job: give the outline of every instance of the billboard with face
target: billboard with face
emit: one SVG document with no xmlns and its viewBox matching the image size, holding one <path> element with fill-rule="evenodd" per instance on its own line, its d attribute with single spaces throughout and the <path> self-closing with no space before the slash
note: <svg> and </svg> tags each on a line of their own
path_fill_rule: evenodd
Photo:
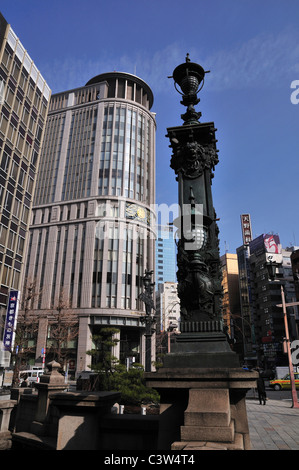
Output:
<svg viewBox="0 0 299 470">
<path fill-rule="evenodd" d="M 281 248 L 280 240 L 278 235 L 268 234 L 264 234 L 263 236 L 264 240 L 264 244 L 266 253 L 281 254 L 282 246 Z"/>
<path fill-rule="evenodd" d="M 250 248 L 250 253 L 264 253 L 276 255 L 280 255 L 282 252 L 282 247 L 280 243 L 279 235 L 275 235 L 270 233 L 266 234 L 263 234 L 256 238 L 249 244 Z"/>
</svg>

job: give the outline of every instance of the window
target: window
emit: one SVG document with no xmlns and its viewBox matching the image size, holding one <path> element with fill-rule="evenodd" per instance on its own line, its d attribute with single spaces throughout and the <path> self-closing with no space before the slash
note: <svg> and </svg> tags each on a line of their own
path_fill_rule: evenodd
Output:
<svg viewBox="0 0 299 470">
<path fill-rule="evenodd" d="M 2 114 L 0 118 L 0 129 L 3 134 L 6 134 L 8 123 L 8 121 L 6 117 Z"/>
<path fill-rule="evenodd" d="M 8 211 L 9 213 L 11 210 L 12 203 L 13 199 L 13 195 L 8 191 L 7 190 L 6 196 L 4 202 L 4 209 Z"/>
<path fill-rule="evenodd" d="M 15 199 L 14 202 L 12 214 L 16 219 L 19 219 L 21 213 L 22 205 L 21 201 L 20 201 L 17 199 Z"/>
<path fill-rule="evenodd" d="M 2 59 L 2 64 L 9 70 L 11 62 L 12 62 L 12 57 L 10 51 L 6 48 L 5 48 Z"/>
<path fill-rule="evenodd" d="M 13 144 L 14 142 L 15 136 L 17 132 L 16 127 L 11 123 L 10 123 L 8 128 L 7 137 Z"/>
<path fill-rule="evenodd" d="M 5 171 L 7 170 L 9 162 L 9 158 L 10 158 L 8 154 L 4 151 L 2 156 L 1 163 L 1 168 Z"/>
<path fill-rule="evenodd" d="M 14 95 L 14 94 L 10 87 L 8 86 L 7 85 L 6 98 L 5 96 L 5 101 L 9 106 L 11 108 L 13 103 Z"/>
<path fill-rule="evenodd" d="M 10 177 L 16 181 L 18 172 L 19 166 L 13 161 L 11 166 Z"/>
<path fill-rule="evenodd" d="M 5 227 L 3 226 L 1 227 L 0 225 L 0 244 L 4 246 L 6 245 L 6 240 L 7 230 L 9 230 Z"/>
</svg>

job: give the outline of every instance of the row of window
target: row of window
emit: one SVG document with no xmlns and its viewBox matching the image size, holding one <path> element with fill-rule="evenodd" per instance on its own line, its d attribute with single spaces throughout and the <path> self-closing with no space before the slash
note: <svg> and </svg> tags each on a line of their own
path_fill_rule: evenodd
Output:
<svg viewBox="0 0 299 470">
<path fill-rule="evenodd" d="M 52 231 L 51 246 L 49 242 L 50 227 L 32 230 L 30 234 L 27 263 L 25 273 L 25 278 L 32 278 L 37 280 L 42 293 L 35 308 L 46 308 L 42 300 L 51 298 L 51 305 L 47 304 L 47 308 L 51 307 L 57 298 L 60 289 L 65 288 L 68 295 L 74 308 L 82 307 L 83 272 L 86 255 L 86 248 L 85 223 L 63 227 L 57 227 L 56 237 L 54 241 Z M 122 230 L 122 253 L 119 252 L 119 228 L 118 224 L 111 223 L 108 228 L 107 238 L 104 246 L 104 238 L 95 237 L 92 285 L 84 285 L 84 289 L 91 289 L 91 307 L 116 307 L 116 300 L 119 295 L 121 308 L 132 308 L 134 299 L 135 308 L 143 310 L 143 303 L 138 299 L 143 289 L 143 278 L 145 267 L 146 239 L 142 236 L 138 237 L 132 233 L 135 227 L 125 226 Z M 118 269 L 122 269 L 120 291 L 118 291 L 117 282 L 119 275 Z M 44 281 L 47 275 L 47 288 L 44 293 Z M 133 280 L 132 276 L 134 263 L 135 276 Z M 105 292 L 103 292 L 103 281 L 105 281 Z M 105 268 L 103 262 L 105 248 Z M 133 260 L 133 242 L 135 247 Z"/>
<path fill-rule="evenodd" d="M 28 71 L 30 67 L 24 66 L 29 61 L 26 54 L 23 65 L 14 51 L 7 42 L 3 52 L 0 69 L 0 78 L 3 91 L 0 116 L 0 210 L 1 214 L 0 241 L 0 278 L 1 290 L 5 288 L 19 288 L 21 266 L 23 259 L 26 231 L 28 227 L 31 199 L 33 194 L 35 173 L 42 136 L 44 122 L 47 111 L 47 101 Z M 21 48 L 16 44 L 16 50 Z M 1 297 L 1 302 L 5 299 Z"/>
<path fill-rule="evenodd" d="M 108 194 L 117 195 L 121 195 L 139 200 L 146 200 L 148 196 L 149 186 L 149 178 L 145 178 L 149 171 L 150 137 L 150 121 L 145 119 L 145 116 L 134 110 L 111 106 L 105 108 L 103 122 L 101 151 L 100 158 L 100 168 L 98 186 L 98 194 L 106 195 Z"/>
<path fill-rule="evenodd" d="M 35 205 L 52 202 L 55 200 L 55 193 L 56 189 L 62 143 L 65 121 L 65 114 L 62 115 L 52 116 L 48 118 L 42 151 L 42 163 L 39 168 L 39 174 L 37 180 L 35 195 Z"/>
</svg>

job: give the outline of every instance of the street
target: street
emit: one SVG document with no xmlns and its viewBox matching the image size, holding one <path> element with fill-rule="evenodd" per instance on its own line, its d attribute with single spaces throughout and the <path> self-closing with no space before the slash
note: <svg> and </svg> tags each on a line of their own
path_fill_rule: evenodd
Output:
<svg viewBox="0 0 299 470">
<path fill-rule="evenodd" d="M 273 400 L 283 400 L 285 401 L 292 400 L 291 391 L 292 390 L 286 390 L 276 391 L 266 385 L 266 390 L 267 398 Z M 252 390 L 248 391 L 247 396 L 248 398 L 255 397 L 258 399 L 258 395 L 257 390 Z M 298 404 L 299 402 L 299 390 L 297 390 Z"/>
</svg>

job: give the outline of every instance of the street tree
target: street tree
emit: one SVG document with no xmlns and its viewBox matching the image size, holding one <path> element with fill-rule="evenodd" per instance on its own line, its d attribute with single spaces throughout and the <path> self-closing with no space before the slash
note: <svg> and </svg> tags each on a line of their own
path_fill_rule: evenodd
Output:
<svg viewBox="0 0 299 470">
<path fill-rule="evenodd" d="M 160 397 L 156 391 L 146 386 L 144 378 L 144 369 L 141 364 L 135 363 L 129 368 L 122 364 L 113 354 L 113 348 L 118 344 L 119 340 L 116 336 L 120 329 L 109 327 L 101 328 L 100 332 L 92 337 L 94 347 L 86 353 L 92 356 L 92 362 L 91 369 L 97 375 L 91 384 L 90 388 L 94 390 L 102 390 L 109 391 L 113 390 L 121 392 L 121 403 L 128 405 L 138 405 L 151 402 L 157 403 Z"/>
<path fill-rule="evenodd" d="M 38 329 L 38 321 L 33 309 L 34 304 L 39 298 L 41 294 L 41 290 L 37 286 L 36 280 L 26 279 L 24 284 L 23 293 L 20 302 L 20 306 L 17 319 L 17 323 L 15 333 L 14 350 L 11 351 L 14 365 L 13 380 L 12 382 L 13 386 L 17 386 L 19 381 L 19 373 L 22 369 L 26 368 L 29 361 L 35 354 L 35 341 Z"/>
<path fill-rule="evenodd" d="M 47 356 L 61 364 L 62 367 L 65 368 L 67 361 L 73 357 L 74 342 L 77 339 L 79 331 L 79 322 L 77 313 L 72 309 L 70 300 L 63 288 L 61 288 L 57 299 L 54 303 L 52 309 L 47 313 L 48 324 Z"/>
</svg>

